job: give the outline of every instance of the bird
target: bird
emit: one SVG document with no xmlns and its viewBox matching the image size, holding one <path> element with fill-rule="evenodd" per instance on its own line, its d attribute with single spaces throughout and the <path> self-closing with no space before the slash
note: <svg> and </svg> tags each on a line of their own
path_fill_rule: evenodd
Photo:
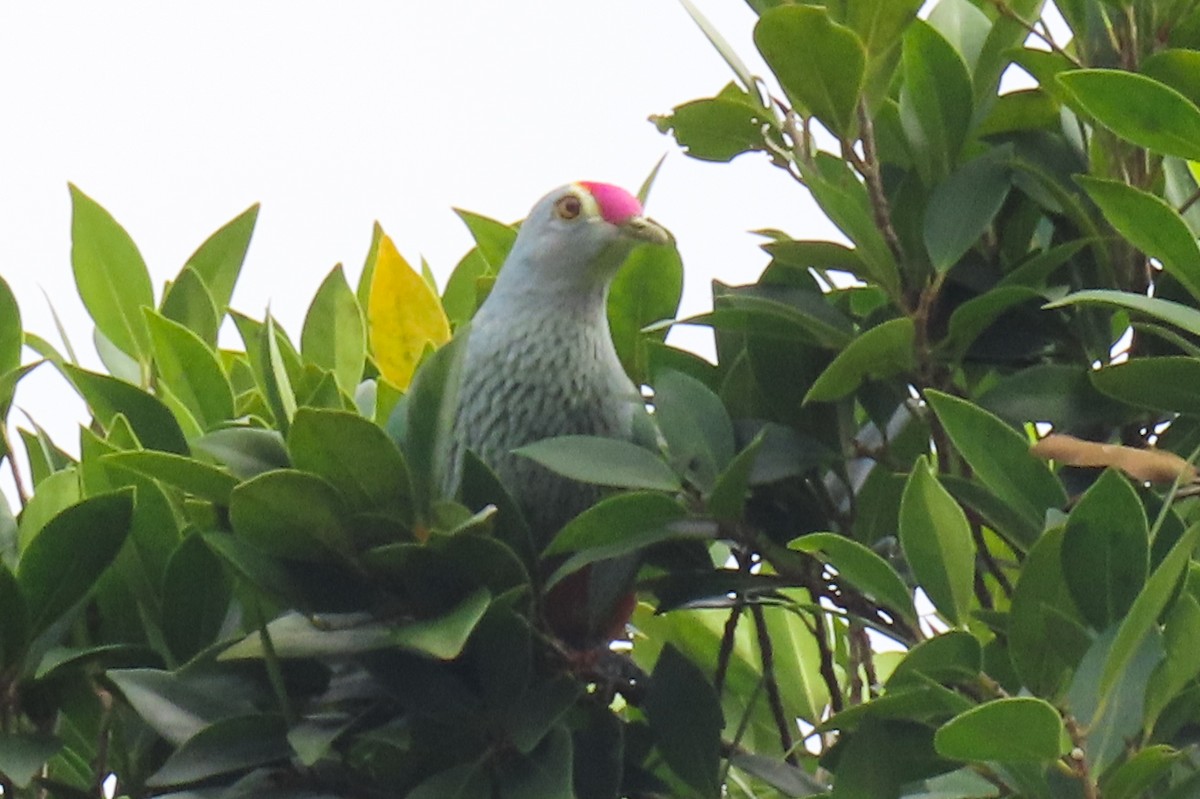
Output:
<svg viewBox="0 0 1200 799">
<path fill-rule="evenodd" d="M 644 214 L 641 202 L 626 190 L 608 183 L 581 181 L 558 187 L 537 202 L 523 223 L 491 290 L 470 323 L 450 438 L 447 492 L 454 493 L 468 449 L 492 469 L 513 496 L 529 525 L 539 552 L 566 523 L 601 499 L 601 488 L 560 476 L 514 450 L 542 439 L 567 435 L 599 436 L 653 445 L 653 430 L 641 392 L 624 371 L 613 343 L 606 313 L 609 288 L 622 263 L 637 244 L 674 245 L 673 235 Z M 559 582 L 541 599 L 542 616 L 551 632 L 572 647 L 583 648 L 605 645 L 623 630 L 635 603 L 630 587 L 636 566 L 628 560 L 596 564 Z"/>
</svg>

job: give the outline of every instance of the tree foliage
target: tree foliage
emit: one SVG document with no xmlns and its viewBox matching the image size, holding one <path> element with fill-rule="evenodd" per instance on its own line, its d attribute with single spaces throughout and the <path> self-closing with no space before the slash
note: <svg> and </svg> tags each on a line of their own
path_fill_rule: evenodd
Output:
<svg viewBox="0 0 1200 799">
<path fill-rule="evenodd" d="M 297 346 L 275 322 L 229 309 L 258 213 L 254 206 L 207 239 L 157 298 L 132 237 L 96 202 L 73 186 L 72 264 L 106 372 L 90 371 L 21 324 L 16 300 L 0 280 L 0 452 L 21 488 L 15 512 L 0 503 L 0 787 L 5 796 L 97 797 L 111 774 L 127 797 L 805 797 L 1188 797 L 1196 791 L 1200 606 L 1194 459 L 1200 448 L 1200 107 L 1200 7 L 1180 0 L 1058 2 L 1066 31 L 1046 25 L 1043 0 L 941 0 L 919 19 L 920 0 L 755 1 L 754 42 L 772 73 L 757 77 L 685 1 L 736 77 L 713 97 L 686 102 L 654 121 L 693 157 L 716 161 L 763 153 L 834 221 L 845 241 L 808 241 L 765 230 L 770 265 L 754 285 L 713 285 L 713 311 L 682 321 L 715 331 L 715 365 L 662 343 L 678 308 L 681 265 L 673 250 L 639 249 L 613 288 L 609 310 L 618 351 L 632 376 L 651 387 L 663 453 L 586 438 L 538 442 L 522 454 L 613 492 L 537 553 L 516 505 L 484 464 L 468 459 L 458 497 L 438 493 L 460 341 L 442 345 L 484 297 L 514 238 L 513 227 L 462 211 L 476 242 L 439 295 L 377 228 L 356 290 L 337 266 L 317 290 Z M 642 560 L 630 655 L 579 659 L 545 633 L 538 599 L 550 584 L 600 559 L 636 553 Z M 76 447 L 60 446 L 35 424 L 17 430 L 25 454 L 14 452 L 7 423 L 17 383 L 41 363 L 58 370 L 93 414 Z M 1000 91 L 1009 69 L 1033 76 L 1033 88 Z M 236 350 L 217 345 L 226 319 L 242 338 Z"/>
</svg>

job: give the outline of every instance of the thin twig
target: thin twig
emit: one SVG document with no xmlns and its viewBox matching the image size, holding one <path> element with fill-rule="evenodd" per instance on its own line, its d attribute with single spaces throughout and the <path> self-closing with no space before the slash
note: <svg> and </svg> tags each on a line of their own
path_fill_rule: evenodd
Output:
<svg viewBox="0 0 1200 799">
<path fill-rule="evenodd" d="M 1035 25 L 1025 20 L 1003 0 L 990 0 L 991 4 L 1001 16 L 1015 21 L 1028 33 L 1044 43 L 1056 54 L 1068 59 L 1075 68 L 1082 68 L 1083 64 L 1077 59 L 1058 45 L 1052 38 Z"/>
<path fill-rule="evenodd" d="M 1181 215 L 1185 214 L 1188 210 L 1200 200 L 1200 188 L 1196 188 L 1198 189 L 1188 197 L 1179 208 L 1177 212 Z"/>
<path fill-rule="evenodd" d="M 830 696 L 830 708 L 832 713 L 836 714 L 844 708 L 844 703 L 833 662 L 833 654 L 825 635 L 824 625 L 820 614 L 814 614 L 816 625 L 814 632 L 814 637 L 817 643 L 819 654 L 819 670 Z"/>
<path fill-rule="evenodd" d="M 882 234 L 893 256 L 898 263 L 905 263 L 904 251 L 892 222 L 890 204 L 883 185 L 872 118 L 867 111 L 865 103 L 860 103 L 858 108 L 860 127 L 860 138 L 863 148 L 863 158 L 859 160 L 858 168 L 862 174 L 868 190 L 876 225 Z M 853 152 L 853 147 L 843 149 Z"/>
<path fill-rule="evenodd" d="M 23 477 L 11 444 L 6 423 L 0 421 L 0 449 L 6 453 L 20 505 L 24 509 L 30 498 L 24 483 Z"/>
<path fill-rule="evenodd" d="M 719 697 L 722 693 L 723 687 L 734 645 L 737 626 L 745 606 L 744 599 L 739 595 L 737 602 L 732 608 L 725 624 L 718 654 L 716 670 L 714 676 L 714 687 Z"/>
<path fill-rule="evenodd" d="M 1100 799 L 1099 789 L 1096 781 L 1090 773 L 1086 755 L 1086 735 L 1074 717 L 1067 714 L 1064 718 L 1064 726 L 1070 737 L 1073 745 L 1072 752 L 1066 756 L 1068 766 L 1073 774 L 1081 783 L 1084 799 Z"/>
<path fill-rule="evenodd" d="M 785 759 L 790 764 L 798 766 L 799 762 L 793 750 L 794 746 L 793 729 L 795 725 L 795 719 L 789 720 L 783 704 L 774 667 L 773 647 L 766 624 L 762 605 L 751 605 L 750 610 L 755 623 L 761 659 L 763 679 L 770 707 L 776 722 Z"/>
</svg>

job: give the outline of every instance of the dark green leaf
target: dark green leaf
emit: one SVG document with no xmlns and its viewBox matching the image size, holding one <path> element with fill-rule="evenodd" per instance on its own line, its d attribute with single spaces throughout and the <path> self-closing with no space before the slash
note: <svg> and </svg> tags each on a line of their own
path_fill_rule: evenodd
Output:
<svg viewBox="0 0 1200 799">
<path fill-rule="evenodd" d="M 231 493 L 239 481 L 237 477 L 218 468 L 193 459 L 169 453 L 147 450 L 138 450 L 112 453 L 103 457 L 104 464 L 127 470 L 181 489 L 192 495 L 228 507 Z"/>
<path fill-rule="evenodd" d="M 1134 359 L 1088 373 L 1093 385 L 1104 394 L 1132 405 L 1179 413 L 1200 414 L 1200 395 L 1194 389 L 1200 382 L 1200 359 L 1182 356 L 1169 356 Z"/>
<path fill-rule="evenodd" d="M 964 164 L 935 187 L 926 208 L 923 233 L 925 245 L 936 272 L 945 272 L 955 265 L 989 227 L 1007 197 L 1012 183 L 1011 152 L 1005 148 L 997 148 Z"/>
<path fill-rule="evenodd" d="M 233 583 L 224 568 L 223 563 L 210 549 L 199 535 L 188 535 L 176 549 L 168 562 L 162 584 L 162 631 L 165 640 L 177 662 L 186 662 L 217 640 L 228 615 Z"/>
<path fill-rule="evenodd" d="M 223 719 L 204 728 L 171 754 L 159 769 L 147 779 L 147 785 L 154 787 L 190 784 L 222 775 L 246 771 L 256 767 L 286 760 L 292 753 L 286 739 L 286 725 L 282 717 L 264 713 Z"/>
<path fill-rule="evenodd" d="M 862 333 L 840 352 L 814 382 L 804 398 L 804 403 L 837 400 L 856 390 L 865 378 L 881 379 L 913 369 L 916 365 L 914 347 L 915 328 L 911 317 L 901 317 L 880 324 Z"/>
<path fill-rule="evenodd" d="M 454 766 L 427 779 L 407 794 L 407 799 L 495 799 L 491 784 L 482 765 L 465 763 Z"/>
<path fill-rule="evenodd" d="M 889 692 L 901 687 L 922 685 L 926 679 L 941 684 L 970 684 L 977 680 L 983 666 L 983 654 L 979 642 L 971 633 L 964 631 L 950 631 L 921 642 L 910 650 L 898 665 L 886 684 Z"/>
<path fill-rule="evenodd" d="M 32 540 L 22 554 L 17 573 L 17 579 L 30 612 L 30 628 L 35 633 L 43 631 L 71 609 L 94 589 L 100 576 L 114 560 L 129 534 L 133 515 L 133 491 L 125 490 L 88 498 L 64 510 L 49 521 Z"/>
<path fill-rule="evenodd" d="M 1029 443 L 1015 431 L 991 414 L 964 400 L 940 392 L 926 390 L 926 397 L 956 448 L 971 467 L 977 478 L 1008 504 L 1017 508 L 1040 528 L 1047 509 L 1064 507 L 1067 498 L 1063 488 L 1044 463 L 1029 452 Z"/>
<path fill-rule="evenodd" d="M 855 112 L 863 84 L 866 56 L 865 46 L 853 30 L 833 22 L 826 10 L 821 7 L 788 5 L 773 9 L 762 15 L 755 27 L 754 37 L 757 47 L 787 93 L 805 109 L 820 120 L 835 135 L 852 141 L 858 128 Z"/>
<path fill-rule="evenodd" d="M 150 356 L 150 341 L 141 308 L 154 306 L 153 290 L 146 266 L 138 249 L 128 234 L 105 209 L 74 186 L 69 185 L 72 203 L 72 265 L 79 294 L 99 330 L 124 353 L 142 362 L 148 361 Z"/>
<path fill-rule="evenodd" d="M 215 352 L 197 335 L 182 325 L 145 308 L 146 322 L 150 332 L 153 354 L 159 378 L 188 409 L 203 428 L 207 429 L 232 418 L 234 403 L 232 389 Z"/>
<path fill-rule="evenodd" d="M 109 670 L 105 676 L 116 685 L 127 702 L 152 729 L 172 744 L 180 745 L 211 723 L 219 719 L 243 715 L 252 711 L 253 707 L 245 698 L 245 686 L 230 674 L 199 674 L 194 676 L 146 668 Z"/>
<path fill-rule="evenodd" d="M 288 434 L 287 445 L 296 468 L 321 476 L 343 493 L 352 508 L 358 511 L 370 510 L 397 515 L 401 519 L 411 519 L 411 488 L 408 471 L 398 449 L 381 428 L 357 415 L 349 412 L 300 408 Z"/>
<path fill-rule="evenodd" d="M 834 567 L 840 576 L 878 602 L 911 621 L 915 621 L 916 616 L 910 591 L 896 572 L 884 559 L 868 548 L 849 538 L 833 533 L 810 533 L 791 542 L 789 548 L 812 554 L 819 552 L 825 554 L 822 559 Z"/>
<path fill-rule="evenodd" d="M 736 521 L 742 517 L 752 476 L 758 460 L 759 452 L 767 438 L 766 431 L 760 431 L 750 443 L 740 452 L 733 459 L 717 477 L 708 496 L 707 507 L 710 514 L 719 521 Z"/>
<path fill-rule="evenodd" d="M 1147 791 L 1153 788 L 1181 758 L 1182 752 L 1164 744 L 1157 744 L 1138 751 L 1106 778 L 1102 785 L 1103 796 L 1107 799 L 1133 799 L 1147 795 Z"/>
<path fill-rule="evenodd" d="M 1085 69 L 1060 73 L 1056 78 L 1086 111 L 1119 136 L 1147 149 L 1167 155 L 1174 155 L 1191 160 L 1200 160 L 1200 108 L 1177 91 L 1147 76 L 1116 69 Z"/>
<path fill-rule="evenodd" d="M 971 605 L 975 553 L 968 522 L 960 506 L 932 474 L 927 460 L 922 456 L 914 466 L 905 488 L 900 510 L 899 535 L 908 563 L 929 598 L 943 615 L 954 624 L 965 623 Z"/>
<path fill-rule="evenodd" d="M 5 622 L 0 628 L 0 669 L 7 670 L 19 667 L 28 643 L 29 633 L 29 610 L 22 594 L 20 586 L 13 574 L 4 564 L 0 562 L 0 607 L 3 611 Z M 0 543 L 0 551 L 5 548 Z M 5 771 L 2 765 L 0 771 Z"/>
<path fill-rule="evenodd" d="M 969 129 L 973 105 L 973 92 L 968 69 L 961 56 L 945 38 L 925 21 L 916 21 L 907 28 L 903 42 L 903 85 L 900 97 L 900 118 L 911 148 L 917 156 L 923 179 L 927 185 L 935 185 L 951 173 L 957 163 Z"/>
<path fill-rule="evenodd" d="M 1060 300 L 1046 304 L 1045 308 L 1056 308 L 1078 303 L 1097 303 L 1117 306 L 1142 313 L 1183 329 L 1190 333 L 1200 336 L 1200 310 L 1173 301 L 1126 292 L 1107 290 L 1085 290 L 1070 294 Z"/>
<path fill-rule="evenodd" d="M 717 695 L 702 671 L 669 643 L 660 654 L 651 678 L 651 687 L 643 706 L 656 740 L 657 747 L 673 772 L 696 791 L 699 796 L 716 798 L 720 793 L 718 774 L 720 735 L 724 723 Z"/>
<path fill-rule="evenodd" d="M 228 467 L 236 478 L 249 479 L 269 470 L 289 468 L 291 462 L 282 436 L 277 431 L 246 427 L 232 427 L 211 432 L 193 442 L 195 448 Z"/>
<path fill-rule="evenodd" d="M 535 442 L 513 451 L 518 454 L 536 461 L 554 472 L 579 481 L 614 487 L 668 491 L 678 491 L 682 487 L 679 478 L 657 455 L 635 444 L 622 440 L 591 436 L 561 436 Z"/>
<path fill-rule="evenodd" d="M 1076 606 L 1088 622 L 1097 630 L 1103 630 L 1123 618 L 1144 584 L 1149 566 L 1149 529 L 1142 503 L 1131 485 L 1117 472 L 1111 469 L 1105 471 L 1073 508 L 1067 522 L 1061 553 L 1063 574 Z"/>
<path fill-rule="evenodd" d="M 1015 697 L 989 701 L 952 719 L 940 728 L 935 736 L 935 746 L 939 754 L 947 758 L 978 762 L 994 761 L 999 762 L 1050 761 L 1062 754 L 1063 724 L 1058 712 L 1044 700 L 1029 697 Z"/>
<path fill-rule="evenodd" d="M 1126 184 L 1121 181 L 1079 176 L 1077 180 L 1097 204 L 1113 227 L 1134 245 L 1149 255 L 1159 259 L 1167 273 L 1179 280 L 1194 298 L 1200 298 L 1200 248 L 1185 221 L 1174 208 L 1158 196 Z"/>
<path fill-rule="evenodd" d="M 188 452 L 187 443 L 175 417 L 161 400 L 124 381 L 102 374 L 86 371 L 68 364 L 63 367 L 64 373 L 77 388 L 98 420 L 106 427 L 111 426 L 119 413 L 126 418 L 143 447 L 184 455 Z"/>
<path fill-rule="evenodd" d="M 333 556 L 347 556 L 352 550 L 352 542 L 342 523 L 347 514 L 344 503 L 337 491 L 326 481 L 315 475 L 299 471 L 284 469 L 264 473 L 239 485 L 233 492 L 230 505 L 230 519 L 235 532 L 265 552 L 283 557 L 322 562 Z"/>
<path fill-rule="evenodd" d="M 1108 397 L 1094 386 L 1095 378 L 1102 373 L 1085 366 L 1047 363 L 1030 367 L 1002 378 L 978 398 L 979 405 L 1013 425 L 1020 425 L 1032 421 L 1048 422 L 1061 432 L 1085 429 L 1091 425 L 1111 423 L 1126 417 L 1132 411 L 1129 407 Z"/>
<path fill-rule="evenodd" d="M 338 387 L 347 394 L 353 394 L 362 377 L 367 348 L 366 328 L 362 312 L 339 264 L 333 269 L 322 283 L 308 310 L 301 335 L 301 352 L 305 361 L 313 363 L 334 374 Z"/>
<path fill-rule="evenodd" d="M 670 459 L 676 470 L 693 478 L 699 486 L 705 489 L 712 487 L 719 472 L 725 468 L 733 457 L 735 446 L 733 426 L 719 397 L 700 381 L 683 373 L 670 370 L 664 370 L 655 375 L 653 384 L 655 391 L 655 420 L 667 443 Z"/>
<path fill-rule="evenodd" d="M 388 421 L 389 433 L 395 420 L 403 422 L 402 449 L 412 478 L 414 494 L 418 502 L 427 502 L 436 495 L 448 467 L 448 450 L 451 430 L 457 405 L 462 366 L 469 332 L 460 326 L 459 334 L 424 361 L 415 374 L 405 401 L 397 405 Z"/>
<path fill-rule="evenodd" d="M 27 788 L 43 769 L 47 762 L 63 748 L 63 742 L 57 738 L 49 735 L 30 733 L 5 732 L 0 732 L 0 771 L 16 788 Z"/>
<path fill-rule="evenodd" d="M 188 259 L 184 269 L 190 268 L 201 278 L 211 295 L 219 316 L 223 314 L 228 305 L 246 255 L 259 210 L 257 202 L 212 234 Z"/>
</svg>

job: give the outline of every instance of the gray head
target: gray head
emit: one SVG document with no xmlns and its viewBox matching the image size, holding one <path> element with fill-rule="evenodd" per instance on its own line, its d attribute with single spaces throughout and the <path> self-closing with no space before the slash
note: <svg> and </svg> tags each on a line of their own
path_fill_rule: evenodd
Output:
<svg viewBox="0 0 1200 799">
<path fill-rule="evenodd" d="M 623 189 L 605 183 L 577 182 L 557 188 L 538 201 L 523 224 L 513 247 L 498 277 L 491 296 L 512 299 L 514 295 L 571 297 L 603 292 L 634 245 L 641 241 L 667 245 L 674 240 L 668 231 L 644 215 L 639 201 Z"/>
</svg>

